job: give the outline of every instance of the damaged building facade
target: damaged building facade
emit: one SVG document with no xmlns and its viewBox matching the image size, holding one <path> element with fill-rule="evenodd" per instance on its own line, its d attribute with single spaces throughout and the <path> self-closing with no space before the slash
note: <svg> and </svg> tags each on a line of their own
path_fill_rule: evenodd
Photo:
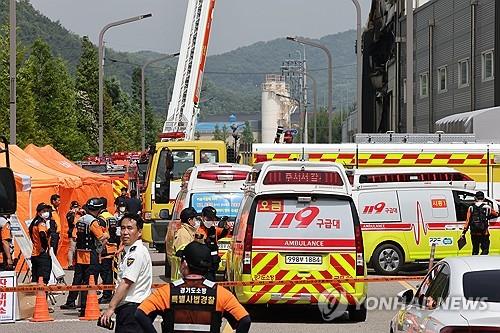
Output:
<svg viewBox="0 0 500 333">
<path fill-rule="evenodd" d="M 400 132 L 431 133 L 435 131 L 435 122 L 446 116 L 500 105 L 500 80 L 495 80 L 495 74 L 500 72 L 500 52 L 495 52 L 500 44 L 500 3 L 495 4 L 495 0 L 446 0 L 414 1 L 413 48 L 414 59 L 413 66 L 413 129 L 407 129 L 406 21 L 405 8 L 406 0 L 373 0 L 368 21 L 363 37 L 363 133 L 373 133 L 391 131 Z"/>
</svg>

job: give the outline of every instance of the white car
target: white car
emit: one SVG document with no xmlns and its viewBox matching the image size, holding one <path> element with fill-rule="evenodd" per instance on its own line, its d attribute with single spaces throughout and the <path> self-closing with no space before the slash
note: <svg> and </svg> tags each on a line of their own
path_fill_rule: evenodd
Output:
<svg viewBox="0 0 500 333">
<path fill-rule="evenodd" d="M 399 293 L 398 297 L 404 308 L 400 309 L 391 322 L 390 332 L 420 332 L 459 333 L 500 332 L 500 256 L 471 256 L 469 257 L 457 257 L 445 259 L 439 262 L 426 276 L 416 292 L 411 289 Z"/>
</svg>

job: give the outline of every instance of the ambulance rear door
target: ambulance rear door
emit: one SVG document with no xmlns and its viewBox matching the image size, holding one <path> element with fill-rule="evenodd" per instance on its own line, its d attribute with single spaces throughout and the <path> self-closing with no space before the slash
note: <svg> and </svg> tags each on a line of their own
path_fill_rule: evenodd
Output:
<svg viewBox="0 0 500 333">
<path fill-rule="evenodd" d="M 356 276 L 356 248 L 355 225 L 359 230 L 359 223 L 354 204 L 350 196 L 344 195 L 303 193 L 299 194 L 280 193 L 260 195 L 254 200 L 250 222 L 253 226 L 252 253 L 252 263 L 251 274 L 253 280 L 287 280 L 307 278 L 312 279 L 326 279 L 335 276 Z M 311 287 L 307 289 L 297 286 L 286 290 L 277 290 L 271 297 L 271 301 L 285 300 L 292 296 L 292 301 L 309 300 L 310 294 L 317 298 L 322 291 Z M 347 293 L 356 293 L 352 286 L 346 285 Z M 254 290 L 262 292 L 261 286 Z M 290 294 L 298 291 L 302 290 L 297 294 Z"/>
</svg>

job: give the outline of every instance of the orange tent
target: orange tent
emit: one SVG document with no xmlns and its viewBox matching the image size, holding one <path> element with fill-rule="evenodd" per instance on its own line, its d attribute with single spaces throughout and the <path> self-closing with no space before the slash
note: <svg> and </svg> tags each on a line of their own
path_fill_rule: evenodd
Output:
<svg viewBox="0 0 500 333">
<path fill-rule="evenodd" d="M 81 180 L 82 185 L 72 190 L 63 197 L 64 189 L 61 194 L 61 204 L 59 208 L 59 213 L 61 217 L 61 229 L 59 248 L 57 256 L 61 264 L 66 268 L 67 262 L 67 255 L 69 243 L 67 234 L 68 226 L 66 222 L 66 213 L 68 212 L 71 201 L 76 200 L 81 204 L 93 197 L 104 197 L 108 199 L 108 205 L 113 205 L 113 190 L 111 180 L 109 177 L 90 172 L 80 167 L 69 160 L 50 146 L 40 147 L 30 144 L 25 148 L 25 152 L 48 168 L 61 173 L 77 177 Z"/>
</svg>

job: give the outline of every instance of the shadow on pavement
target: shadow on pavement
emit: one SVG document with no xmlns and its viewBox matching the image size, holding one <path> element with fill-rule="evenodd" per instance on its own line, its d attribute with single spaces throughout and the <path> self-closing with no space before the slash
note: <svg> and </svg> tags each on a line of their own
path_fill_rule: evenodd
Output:
<svg viewBox="0 0 500 333">
<path fill-rule="evenodd" d="M 270 322 L 275 323 L 287 323 L 310 324 L 330 324 L 334 323 L 343 324 L 349 323 L 356 324 L 356 323 L 349 321 L 347 313 L 340 317 L 332 321 L 324 321 L 320 311 L 317 306 L 297 305 L 293 305 L 289 306 L 285 305 L 277 305 L 269 306 L 264 305 L 260 306 L 245 306 L 251 317 L 253 322 L 268 323 Z"/>
</svg>

